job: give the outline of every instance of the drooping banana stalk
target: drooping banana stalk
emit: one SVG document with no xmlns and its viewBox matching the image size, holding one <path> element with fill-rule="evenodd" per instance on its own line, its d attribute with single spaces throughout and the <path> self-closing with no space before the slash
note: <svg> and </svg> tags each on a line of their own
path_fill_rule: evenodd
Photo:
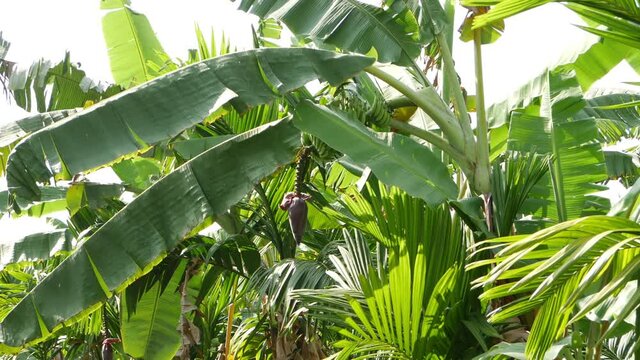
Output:
<svg viewBox="0 0 640 360">
<path fill-rule="evenodd" d="M 101 353 L 102 355 L 102 360 L 112 360 L 114 356 L 113 355 L 114 351 L 113 350 L 113 344 L 122 341 L 118 338 L 112 338 L 108 328 L 107 319 L 107 306 L 108 305 L 104 304 L 102 310 L 103 334 L 104 339 L 102 343 Z"/>
</svg>

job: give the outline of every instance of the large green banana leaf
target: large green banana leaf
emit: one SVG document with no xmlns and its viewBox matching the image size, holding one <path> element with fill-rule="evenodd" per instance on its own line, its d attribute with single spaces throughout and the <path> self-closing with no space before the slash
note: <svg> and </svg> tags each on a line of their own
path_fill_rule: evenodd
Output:
<svg viewBox="0 0 640 360">
<path fill-rule="evenodd" d="M 196 63 L 158 78 L 113 97 L 61 122 L 37 132 L 16 146 L 8 161 L 7 170 L 7 179 L 9 187 L 16 196 L 36 200 L 40 194 L 37 183 L 49 182 L 52 176 L 67 176 L 98 167 L 132 153 L 146 149 L 152 144 L 172 137 L 202 120 L 209 114 L 230 100 L 240 110 L 264 103 L 318 78 L 337 84 L 372 64 L 374 59 L 358 55 L 344 55 L 322 50 L 297 48 L 293 49 L 262 49 L 236 53 Z"/>
<path fill-rule="evenodd" d="M 126 353 L 136 358 L 147 359 L 172 359 L 181 344 L 181 336 L 178 328 L 181 312 L 181 296 L 179 288 L 186 266 L 186 262 L 182 261 L 167 284 L 157 282 L 138 299 L 134 311 L 128 308 L 127 296 L 130 296 L 127 291 L 123 292 L 121 316 L 121 329 L 123 346 Z"/>
<path fill-rule="evenodd" d="M 415 13 L 402 1 L 395 1 L 392 6 L 385 9 L 355 0 L 295 0 L 286 2 L 278 0 L 241 0 L 238 8 L 265 19 L 271 17 L 283 21 L 294 34 L 308 36 L 319 42 L 333 45 L 341 49 L 366 54 L 373 49 L 381 62 L 391 62 L 403 65 L 411 65 L 414 59 L 420 54 L 421 46 L 429 43 L 435 39 L 430 26 L 420 27 Z M 444 11 L 431 15 L 444 17 Z"/>
<path fill-rule="evenodd" d="M 102 9 L 107 11 L 102 20 L 103 34 L 107 45 L 112 74 L 116 83 L 126 88 L 143 83 L 159 75 L 153 68 L 148 66 L 149 62 L 159 65 L 163 64 L 163 57 L 164 51 L 151 26 L 145 15 L 137 13 L 131 9 L 129 0 L 103 0 L 100 5 Z"/>
<path fill-rule="evenodd" d="M 589 45 L 585 48 L 574 53 L 567 53 L 560 58 L 555 65 L 549 66 L 549 68 L 522 86 L 507 98 L 491 105 L 487 108 L 488 119 L 492 128 L 501 126 L 509 121 L 509 114 L 513 109 L 527 106 L 544 93 L 547 80 L 547 72 L 561 71 L 563 69 L 573 69 L 582 90 L 586 91 L 596 81 L 604 76 L 623 60 L 639 52 L 610 40 L 604 40 Z"/>
<path fill-rule="evenodd" d="M 368 129 L 358 121 L 345 114 L 306 101 L 297 105 L 295 111 L 295 122 L 297 127 L 316 136 L 333 148 L 348 155 L 357 162 L 369 166 L 380 180 L 388 184 L 398 186 L 412 195 L 421 198 L 430 204 L 438 204 L 447 200 L 456 198 L 458 189 L 452 179 L 446 166 L 432 153 L 430 149 L 405 136 L 394 133 L 375 133 Z"/>
<path fill-rule="evenodd" d="M 71 61 L 70 53 L 66 52 L 64 60 L 53 66 L 50 61 L 39 60 L 33 63 L 28 70 L 18 70 L 12 73 L 9 78 L 9 89 L 17 105 L 28 111 L 36 110 L 40 112 L 71 109 L 85 106 L 111 96 L 121 91 L 121 87 L 113 85 L 107 87 L 101 83 L 97 83 L 87 77 L 84 71 Z"/>
<path fill-rule="evenodd" d="M 581 95 L 580 89 L 573 72 L 549 72 L 548 74 L 541 106 L 529 108 L 535 115 L 517 112 L 512 115 L 508 141 L 508 149 L 517 151 L 534 152 L 553 156 L 550 170 L 531 191 L 531 200 L 528 204 L 537 210 L 536 215 L 556 221 L 563 221 L 581 216 L 587 202 L 587 195 L 602 189 L 594 183 L 607 180 L 604 155 L 598 140 L 598 132 L 595 121 L 591 118 L 576 120 L 571 118 L 584 107 L 585 102 Z"/>
<path fill-rule="evenodd" d="M 68 110 L 61 110 L 27 116 L 27 117 L 3 124 L 0 128 L 0 176 L 4 175 L 8 156 L 11 150 L 11 145 L 31 133 L 41 129 L 53 123 L 61 120 L 77 112 L 77 109 L 70 109 Z"/>
<path fill-rule="evenodd" d="M 224 211 L 244 196 L 261 179 L 293 159 L 300 144 L 300 134 L 289 121 L 279 121 L 237 136 L 201 154 L 154 184 L 113 217 L 88 239 L 52 273 L 35 287 L 0 323 L 0 340 L 4 345 L 2 350 L 9 351 L 26 343 L 35 342 L 93 309 L 115 292 L 122 290 L 127 284 L 146 273 L 156 264 L 180 241 L 207 218 Z M 74 296 L 59 296 L 63 293 Z"/>
<path fill-rule="evenodd" d="M 31 115 L 15 121 L 3 124 L 0 128 L 0 148 L 11 144 L 29 134 L 61 120 L 78 112 L 78 109 L 71 109 L 67 110 L 61 110 Z"/>
<path fill-rule="evenodd" d="M 71 237 L 67 229 L 53 229 L 49 231 L 31 234 L 25 236 L 10 242 L 4 241 L 0 246 L 0 269 L 4 268 L 8 264 L 26 261 L 31 261 L 44 260 L 50 258 L 60 251 L 71 251 Z"/>
</svg>

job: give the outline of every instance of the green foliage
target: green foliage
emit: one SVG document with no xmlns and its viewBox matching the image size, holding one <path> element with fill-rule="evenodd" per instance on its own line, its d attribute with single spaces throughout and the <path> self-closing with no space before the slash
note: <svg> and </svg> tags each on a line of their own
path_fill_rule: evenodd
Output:
<svg viewBox="0 0 640 360">
<path fill-rule="evenodd" d="M 84 71 L 80 69 L 80 65 L 71 62 L 70 54 L 67 52 L 63 61 L 53 65 L 50 61 L 40 60 L 33 63 L 29 69 L 13 71 L 9 77 L 9 87 L 11 94 L 17 105 L 28 111 L 36 110 L 40 112 L 71 109 L 88 106 L 103 99 L 107 98 L 121 91 L 119 86 L 112 85 L 107 87 L 103 84 L 97 83 L 87 77 Z M 51 85 L 51 89 L 46 88 Z"/>
<path fill-rule="evenodd" d="M 395 358 L 420 359 L 431 356 L 456 357 L 465 350 L 453 339 L 461 335 L 460 320 L 465 308 L 466 276 L 459 265 L 463 258 L 462 234 L 446 206 L 430 207 L 422 200 L 411 197 L 396 188 L 387 189 L 383 184 L 378 187 L 369 187 L 364 196 L 354 192 L 343 198 L 344 204 L 353 218 L 348 223 L 371 235 L 382 243 L 372 257 L 369 246 L 362 236 L 345 233 L 346 245 L 338 247 L 339 254 L 329 256 L 333 269 L 327 273 L 336 281 L 336 286 L 323 290 L 295 290 L 293 296 L 303 302 L 311 315 L 334 325 L 342 338 L 333 345 L 339 348 L 338 358 L 367 357 L 378 355 Z"/>
<path fill-rule="evenodd" d="M 495 162 L 492 171 L 492 193 L 491 197 L 493 213 L 492 214 L 495 232 L 497 236 L 506 236 L 511 234 L 514 222 L 519 214 L 523 213 L 522 207 L 529 197 L 531 191 L 546 173 L 548 171 L 551 160 L 550 156 L 544 156 L 532 151 L 532 153 L 508 153 L 503 163 Z"/>
<path fill-rule="evenodd" d="M 320 3 L 310 0 L 296 0 L 288 4 L 272 0 L 265 1 L 241 0 L 238 8 L 265 19 L 273 17 L 283 22 L 295 35 L 308 36 L 315 41 L 332 45 L 338 48 L 362 54 L 368 54 L 373 51 L 381 62 L 391 62 L 409 66 L 413 64 L 413 59 L 419 55 L 421 46 L 434 41 L 434 35 L 429 27 L 421 27 L 418 22 L 418 17 L 402 0 L 385 9 L 354 0 L 340 1 L 333 0 Z"/>
<path fill-rule="evenodd" d="M 7 179 L 9 186 L 17 196 L 32 200 L 38 199 L 40 194 L 35 182 L 48 182 L 53 175 L 65 177 L 117 160 L 126 155 L 146 150 L 154 143 L 165 140 L 202 121 L 212 112 L 231 99 L 235 108 L 242 109 L 268 102 L 277 96 L 291 91 L 318 77 L 336 83 L 371 64 L 372 59 L 353 55 L 340 55 L 322 50 L 302 49 L 263 49 L 228 55 L 194 64 L 155 79 L 146 86 L 134 88 L 117 98 L 108 100 L 75 116 L 72 120 L 58 126 L 44 129 L 17 146 L 7 166 Z M 240 70 L 245 74 L 242 79 L 231 75 Z M 114 113 L 127 114 L 126 118 L 114 117 Z M 293 64 L 298 64 L 295 71 L 291 71 Z M 220 78 L 229 79 L 225 84 Z M 111 136 L 103 136 L 106 131 Z"/>
<path fill-rule="evenodd" d="M 150 270 L 183 238 L 209 217 L 224 211 L 250 190 L 252 185 L 292 158 L 300 135 L 288 122 L 281 122 L 238 137 L 208 151 L 187 163 L 156 183 L 88 239 L 59 267 L 25 298 L 32 300 L 21 302 L 3 321 L 4 343 L 14 347 L 46 336 L 60 326 L 61 322 L 81 315 L 123 288 L 129 283 Z M 71 299 L 64 299 L 50 294 L 57 291 L 59 284 L 64 284 L 65 288 L 79 295 Z M 234 166 L 239 159 L 247 161 L 251 158 L 256 166 L 244 168 Z M 279 137 L 280 143 L 270 143 L 271 136 Z M 240 178 L 244 181 L 228 183 L 228 178 Z M 268 152 L 270 161 L 265 161 L 264 157 Z"/>
<path fill-rule="evenodd" d="M 4 267 L 11 264 L 26 262 L 42 261 L 54 256 L 63 251 L 67 252 L 71 250 L 71 235 L 67 229 L 62 228 L 60 229 L 53 229 L 49 231 L 36 233 L 28 235 L 10 242 L 6 242 L 0 245 L 0 267 Z"/>
<path fill-rule="evenodd" d="M 124 349 L 128 354 L 136 358 L 172 359 L 179 347 L 181 342 L 180 334 L 177 329 L 181 312 L 179 285 L 183 276 L 186 263 L 182 262 L 174 272 L 168 283 L 163 286 L 159 281 L 150 287 L 136 302 L 135 310 L 130 310 L 127 305 L 127 292 L 125 291 L 120 299 L 123 303 L 122 310 L 121 332 Z"/>
<path fill-rule="evenodd" d="M 518 299 L 495 311 L 489 320 L 499 322 L 539 308 L 526 348 L 527 357 L 541 358 L 551 345 L 563 336 L 566 326 L 583 318 L 592 310 L 617 293 L 630 281 L 635 280 L 634 272 L 638 265 L 637 257 L 638 249 L 637 243 L 639 227 L 637 223 L 623 218 L 602 216 L 591 216 L 564 222 L 528 236 L 517 236 L 488 240 L 481 245 L 481 252 L 501 246 L 493 259 L 473 263 L 470 268 L 491 264 L 496 264 L 486 276 L 477 279 L 475 283 L 486 287 L 481 299 L 488 300 L 521 294 Z M 606 330 L 597 338 L 601 341 L 611 335 L 638 305 L 640 301 L 634 296 L 626 297 L 624 306 Z"/>
<path fill-rule="evenodd" d="M 547 87 L 540 106 L 532 106 L 522 112 L 517 112 L 512 115 L 507 148 L 514 151 L 536 153 L 551 156 L 552 160 L 550 164 L 548 175 L 542 178 L 531 190 L 529 209 L 535 211 L 538 216 L 556 221 L 563 221 L 581 216 L 586 208 L 587 195 L 603 189 L 597 183 L 607 179 L 604 156 L 600 144 L 597 140 L 598 135 L 595 121 L 590 118 L 583 119 L 575 115 L 586 105 L 573 73 L 548 73 Z"/>
<path fill-rule="evenodd" d="M 102 21 L 103 34 L 107 46 L 112 73 L 116 83 L 126 89 L 150 80 L 160 74 L 148 65 L 150 63 L 162 63 L 164 51 L 151 26 L 145 15 L 137 13 L 131 9 L 129 0 L 101 0 L 101 7 L 105 12 Z"/>
<path fill-rule="evenodd" d="M 511 111 L 538 103 L 537 99 L 545 93 L 548 79 L 548 72 L 574 71 L 578 83 L 583 91 L 587 91 L 593 83 L 607 74 L 624 59 L 630 59 L 637 52 L 625 46 L 610 40 L 601 40 L 587 45 L 576 53 L 566 54 L 542 73 L 529 81 L 507 98 L 489 106 L 487 110 L 489 122 L 492 128 L 496 128 L 510 121 L 509 115 Z M 594 111 L 598 105 L 597 100 L 587 99 L 589 106 L 582 111 Z M 618 114 L 609 112 L 606 116 L 593 116 L 604 119 L 617 119 Z M 610 105 L 616 102 L 601 105 Z"/>
<path fill-rule="evenodd" d="M 637 95 L 606 92 L 583 96 L 589 86 L 624 59 L 633 60 L 639 52 L 615 41 L 634 42 L 636 11 L 621 0 L 609 4 L 585 0 L 569 7 L 609 27 L 588 29 L 609 37 L 546 71 L 488 113 L 494 124 L 489 158 L 482 100 L 470 107 L 460 89 L 450 50 L 452 7 L 434 0 L 387 0 L 377 6 L 355 1 L 239 1 L 240 9 L 263 17 L 253 39 L 259 49 L 237 53 L 225 37 L 208 39 L 196 25 L 197 46 L 184 61 L 166 55 L 145 16 L 132 11 L 128 0 L 105 0 L 103 25 L 116 82 L 130 89 L 106 100 L 121 88 L 94 84 L 68 59 L 56 66 L 40 60 L 30 70 L 9 76 L 15 102 L 42 113 L 2 126 L 0 160 L 10 188 L 0 194 L 3 212 L 33 216 L 64 210 L 68 218 L 54 230 L 30 235 L 2 245 L 0 260 L 0 351 L 40 357 L 97 358 L 104 338 L 122 339 L 112 347 L 118 358 L 218 358 L 225 353 L 236 358 L 356 358 L 457 359 L 477 357 L 551 358 L 603 354 L 627 359 L 634 350 L 632 313 L 638 308 L 638 182 L 606 216 L 583 216 L 607 211 L 609 204 L 592 196 L 609 179 L 620 177 L 629 185 L 638 176 L 632 146 L 616 153 L 602 148 L 638 134 Z M 295 242 L 280 203 L 295 188 L 310 195 L 306 230 L 299 245 Z M 505 16 L 541 3 L 504 1 L 484 15 L 486 9 L 474 8 L 463 27 L 463 37 L 470 39 L 476 25 L 493 16 Z M 402 121 L 390 111 L 399 105 L 417 108 L 430 125 Z M 105 166 L 114 171 L 123 184 L 105 184 L 88 181 L 83 176 Z M 526 344 L 509 344 L 508 332 L 516 325 L 531 332 Z M 297 48 L 276 48 L 284 25 L 295 34 Z M 302 146 L 313 154 L 308 171 L 296 171 Z M 430 84 L 422 68 L 423 60 L 446 84 Z M 481 33 L 481 42 L 494 41 L 503 23 Z M 339 52 L 363 53 L 394 64 L 383 71 L 370 57 Z M 306 84 L 319 79 L 318 91 L 312 94 Z M 552 222 L 556 224 L 527 236 L 523 234 Z M 477 121 L 471 121 L 467 108 L 477 111 Z"/>
<path fill-rule="evenodd" d="M 346 154 L 359 163 L 369 166 L 381 180 L 392 185 L 401 186 L 414 196 L 418 196 L 431 204 L 437 204 L 448 199 L 455 198 L 457 190 L 446 168 L 429 149 L 409 138 L 398 134 L 390 133 L 374 133 L 346 114 L 315 105 L 309 102 L 304 102 L 296 106 L 296 116 L 294 121 L 299 128 L 316 136 L 333 148 Z M 421 163 L 414 162 L 418 158 L 426 160 Z"/>
</svg>

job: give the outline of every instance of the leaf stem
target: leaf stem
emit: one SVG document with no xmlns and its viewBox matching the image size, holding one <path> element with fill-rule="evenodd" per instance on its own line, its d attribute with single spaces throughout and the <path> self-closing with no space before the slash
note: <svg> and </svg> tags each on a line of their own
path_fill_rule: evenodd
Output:
<svg viewBox="0 0 640 360">
<path fill-rule="evenodd" d="M 462 153 L 451 146 L 447 141 L 447 140 L 432 132 L 424 130 L 404 122 L 392 118 L 390 125 L 393 128 L 404 131 L 428 142 L 432 144 L 448 154 L 456 160 L 466 166 L 468 165 L 466 157 Z"/>
<path fill-rule="evenodd" d="M 585 356 L 586 360 L 595 360 L 595 355 L 597 343 L 597 340 L 600 334 L 599 328 L 599 324 L 590 321 L 587 337 L 586 352 Z"/>
<path fill-rule="evenodd" d="M 453 46 L 453 27 L 455 15 L 455 0 L 445 0 L 443 5 L 447 23 L 442 32 L 446 32 L 445 37 L 450 50 L 452 50 Z M 442 85 L 442 95 L 443 99 L 448 100 L 450 97 L 450 88 L 452 85 L 450 82 L 445 80 Z M 444 77 L 448 77 L 446 74 Z"/>
<path fill-rule="evenodd" d="M 232 292 L 231 303 L 228 310 L 228 318 L 226 331 L 225 346 L 225 359 L 229 358 L 232 327 L 234 314 L 235 314 L 235 305 L 237 288 L 238 276 L 234 275 Z"/>
<path fill-rule="evenodd" d="M 464 142 L 459 129 L 453 116 L 445 106 L 440 107 L 435 104 L 442 102 L 441 98 L 436 94 L 432 87 L 426 88 L 432 91 L 422 92 L 415 91 L 393 76 L 374 66 L 370 66 L 364 70 L 383 81 L 404 95 L 429 115 L 440 128 L 445 136 L 453 147 L 459 150 L 464 149 Z"/>
<path fill-rule="evenodd" d="M 635 333 L 636 335 L 640 333 L 640 307 L 636 307 L 635 314 Z M 633 351 L 634 353 L 634 359 L 640 359 L 640 345 L 639 345 L 636 340 L 636 343 Z M 640 273 L 636 273 L 636 284 L 637 288 L 640 287 Z"/>
<path fill-rule="evenodd" d="M 449 88 L 452 93 L 454 106 L 458 119 L 458 124 L 463 137 L 465 146 L 462 150 L 467 154 L 471 154 L 475 153 L 475 149 L 468 149 L 467 146 L 472 146 L 476 143 L 473 137 L 473 132 L 471 128 L 469 115 L 467 111 L 460 83 L 455 70 L 453 59 L 446 40 L 443 33 L 441 32 L 436 34 L 437 41 L 440 46 L 444 69 L 446 76 L 450 83 Z"/>
<path fill-rule="evenodd" d="M 391 109 L 395 109 L 399 108 L 413 106 L 411 107 L 416 107 L 417 105 L 407 97 L 405 96 L 400 96 L 387 100 L 387 106 Z"/>
<path fill-rule="evenodd" d="M 476 119 L 477 123 L 476 130 L 476 169 L 474 178 L 475 182 L 476 190 L 487 195 L 490 191 L 490 170 L 489 147 L 489 137 L 488 124 L 485 110 L 484 91 L 484 85 L 482 64 L 481 35 L 481 30 L 474 30 L 474 51 L 476 86 Z"/>
</svg>

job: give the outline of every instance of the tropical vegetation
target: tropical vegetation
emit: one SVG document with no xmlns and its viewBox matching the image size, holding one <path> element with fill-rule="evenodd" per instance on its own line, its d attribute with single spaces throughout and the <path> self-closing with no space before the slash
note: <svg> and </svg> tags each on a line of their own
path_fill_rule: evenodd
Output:
<svg viewBox="0 0 640 360">
<path fill-rule="evenodd" d="M 9 40 L 0 38 L 0 81 L 10 101 L 32 113 L 29 117 L 0 125 L 0 172 L 8 187 L 0 193 L 1 215 L 13 223 L 38 218 L 47 226 L 0 243 L 0 354 L 15 359 L 508 359 L 640 359 L 640 294 L 637 290 L 640 266 L 639 92 L 591 87 L 623 60 L 640 73 L 640 10 L 634 0 L 561 2 L 586 20 L 584 29 L 600 39 L 548 69 L 505 100 L 486 106 L 481 49 L 505 32 L 504 19 L 550 1 L 448 0 L 388 0 L 371 4 L 354 0 L 238 0 L 238 9 L 258 16 L 253 49 L 238 52 L 225 36 L 207 36 L 196 26 L 197 47 L 180 60 L 166 54 L 145 15 L 132 11 L 129 0 L 101 0 L 103 30 L 115 84 L 94 83 L 67 55 L 59 64 L 40 59 L 24 71 L 6 59 Z M 476 89 L 462 89 L 451 52 L 457 25 L 462 40 L 474 43 Z M 468 14 L 463 24 L 453 24 L 455 10 Z M 610 196 L 613 183 L 624 189 L 624 197 Z M 115 174 L 119 180 L 108 184 L 104 174 Z"/>
</svg>

